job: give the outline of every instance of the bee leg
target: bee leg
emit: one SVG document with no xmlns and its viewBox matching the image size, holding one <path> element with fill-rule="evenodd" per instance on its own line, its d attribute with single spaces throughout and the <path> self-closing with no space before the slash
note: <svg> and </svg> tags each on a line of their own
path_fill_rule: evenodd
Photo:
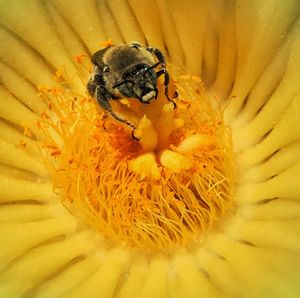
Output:
<svg viewBox="0 0 300 298">
<path fill-rule="evenodd" d="M 104 83 L 103 78 L 101 74 L 96 73 L 94 74 L 93 74 L 88 82 L 87 87 L 87 89 L 90 95 L 94 97 L 96 92 L 96 89 L 98 86 L 104 89 Z"/>
<path fill-rule="evenodd" d="M 128 121 L 124 119 L 119 116 L 114 112 L 110 103 L 109 100 L 111 97 L 111 96 L 103 86 L 99 86 L 99 84 L 96 88 L 95 95 L 94 95 L 97 101 L 102 108 L 106 111 L 114 118 L 118 121 L 125 124 L 133 129 L 132 134 L 133 139 L 136 140 L 140 140 L 134 136 L 134 132 L 136 129 L 136 127 Z"/>
<path fill-rule="evenodd" d="M 176 107 L 176 103 L 171 99 L 170 99 L 169 95 L 169 91 L 168 86 L 169 88 L 170 77 L 168 72 L 166 68 L 164 68 L 160 69 L 157 73 L 157 77 L 162 76 L 160 75 L 164 75 L 164 79 L 165 79 L 164 83 L 165 89 L 165 96 L 167 97 L 168 101 L 172 102 L 174 110 Z"/>
<path fill-rule="evenodd" d="M 133 129 L 132 132 L 132 137 L 135 141 L 139 141 L 141 139 L 137 137 L 136 138 L 135 133 L 136 129 Z"/>
<path fill-rule="evenodd" d="M 109 93 L 103 86 L 97 86 L 96 89 L 95 93 L 95 97 L 100 106 L 118 121 L 126 124 L 131 127 L 134 127 L 129 122 L 124 119 L 123 119 L 116 114 L 114 112 L 110 103 L 109 102 L 110 97 L 111 97 Z"/>
<path fill-rule="evenodd" d="M 157 73 L 157 77 L 164 75 L 165 79 L 164 85 L 165 87 L 165 94 L 169 102 L 170 100 L 173 104 L 175 110 L 176 106 L 175 102 L 171 99 L 169 97 L 169 92 L 168 88 L 170 80 L 170 77 L 168 72 L 166 68 L 165 69 L 166 63 L 166 62 L 165 58 L 163 54 L 159 49 L 151 47 L 147 47 L 146 50 L 155 55 L 155 56 L 161 65 L 163 67 Z M 176 95 L 175 97 L 177 97 Z"/>
<path fill-rule="evenodd" d="M 146 50 L 155 55 L 157 59 L 160 63 L 163 66 L 161 67 L 165 67 L 166 66 L 166 62 L 165 58 L 163 54 L 159 49 L 151 47 L 147 47 Z"/>
</svg>

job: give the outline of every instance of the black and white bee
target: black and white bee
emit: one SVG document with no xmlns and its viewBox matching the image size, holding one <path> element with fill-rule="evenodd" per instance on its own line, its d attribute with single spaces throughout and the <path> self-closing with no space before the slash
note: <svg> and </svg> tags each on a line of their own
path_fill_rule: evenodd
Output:
<svg viewBox="0 0 300 298">
<path fill-rule="evenodd" d="M 133 42 L 129 45 L 112 45 L 100 50 L 93 54 L 92 59 L 94 66 L 94 72 L 89 81 L 87 87 L 89 94 L 95 98 L 101 107 L 117 120 L 126 124 L 133 128 L 136 128 L 125 119 L 123 119 L 113 111 L 110 101 L 123 98 L 135 98 L 144 104 L 148 104 L 157 98 L 158 94 L 157 81 L 160 76 L 164 75 L 164 92 L 167 99 L 172 102 L 175 108 L 176 106 L 173 100 L 169 98 L 169 90 L 168 90 L 170 78 L 169 74 L 166 68 L 166 61 L 164 56 L 159 49 L 151 47 L 142 47 L 138 42 Z"/>
</svg>

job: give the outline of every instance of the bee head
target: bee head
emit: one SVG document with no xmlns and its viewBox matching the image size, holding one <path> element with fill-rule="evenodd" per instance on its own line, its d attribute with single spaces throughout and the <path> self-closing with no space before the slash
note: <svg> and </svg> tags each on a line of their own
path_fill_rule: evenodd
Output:
<svg viewBox="0 0 300 298">
<path fill-rule="evenodd" d="M 156 99 L 158 91 L 156 87 L 157 81 L 157 77 L 155 72 L 151 66 L 143 64 L 138 64 L 133 67 L 127 71 L 123 74 L 121 82 L 117 83 L 113 88 L 117 88 L 120 93 L 124 96 L 130 98 L 130 97 L 137 98 L 140 102 L 145 103 L 150 103 L 152 99 Z"/>
</svg>

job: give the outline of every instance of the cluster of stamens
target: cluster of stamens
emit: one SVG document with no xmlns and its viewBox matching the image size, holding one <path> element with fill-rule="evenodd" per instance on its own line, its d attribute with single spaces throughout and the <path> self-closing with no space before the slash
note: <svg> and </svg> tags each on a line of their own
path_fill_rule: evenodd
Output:
<svg viewBox="0 0 300 298">
<path fill-rule="evenodd" d="M 38 126 L 43 136 L 39 141 L 52 176 L 55 190 L 59 192 L 63 202 L 70 211 L 98 230 L 109 240 L 135 247 L 158 249 L 186 245 L 200 238 L 204 231 L 217 224 L 217 220 L 230 208 L 233 184 L 232 169 L 231 135 L 229 128 L 224 125 L 218 103 L 207 96 L 198 77 L 178 76 L 172 82 L 171 92 L 178 91 L 179 96 L 176 100 L 176 109 L 166 99 L 159 82 L 159 95 L 156 101 L 148 105 L 144 105 L 133 99 L 112 102 L 114 111 L 137 127 L 135 134 L 140 141 L 133 140 L 130 127 L 118 122 L 102 111 L 93 98 L 87 96 L 73 95 L 62 88 L 40 88 L 41 95 L 51 99 L 51 107 L 39 121 Z"/>
</svg>

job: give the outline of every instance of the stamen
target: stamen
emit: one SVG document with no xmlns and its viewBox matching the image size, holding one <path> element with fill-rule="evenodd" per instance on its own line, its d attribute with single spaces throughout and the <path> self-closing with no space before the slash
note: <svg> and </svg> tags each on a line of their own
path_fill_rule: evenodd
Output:
<svg viewBox="0 0 300 298">
<path fill-rule="evenodd" d="M 233 166 L 230 129 L 224 124 L 218 103 L 208 97 L 199 78 L 194 76 L 176 76 L 176 83 L 171 83 L 169 91 L 179 90 L 179 96 L 176 100 L 177 107 L 174 111 L 172 103 L 169 104 L 160 81 L 158 84 L 159 94 L 157 100 L 147 105 L 130 99 L 124 104 L 115 100 L 111 101 L 114 112 L 137 128 L 134 133 L 140 140 L 132 140 L 131 128 L 111 118 L 105 119 L 103 112 L 94 99 L 67 92 L 62 88 L 57 92 L 52 88 L 43 87 L 38 90 L 42 94 L 50 94 L 54 98 L 51 102 L 51 107 L 37 125 L 44 138 L 40 144 L 57 192 L 62 194 L 61 198 L 66 207 L 74 214 L 95 228 L 110 241 L 152 250 L 180 246 L 187 246 L 203 236 L 205 231 L 217 225 L 220 220 L 232 206 Z"/>
</svg>

